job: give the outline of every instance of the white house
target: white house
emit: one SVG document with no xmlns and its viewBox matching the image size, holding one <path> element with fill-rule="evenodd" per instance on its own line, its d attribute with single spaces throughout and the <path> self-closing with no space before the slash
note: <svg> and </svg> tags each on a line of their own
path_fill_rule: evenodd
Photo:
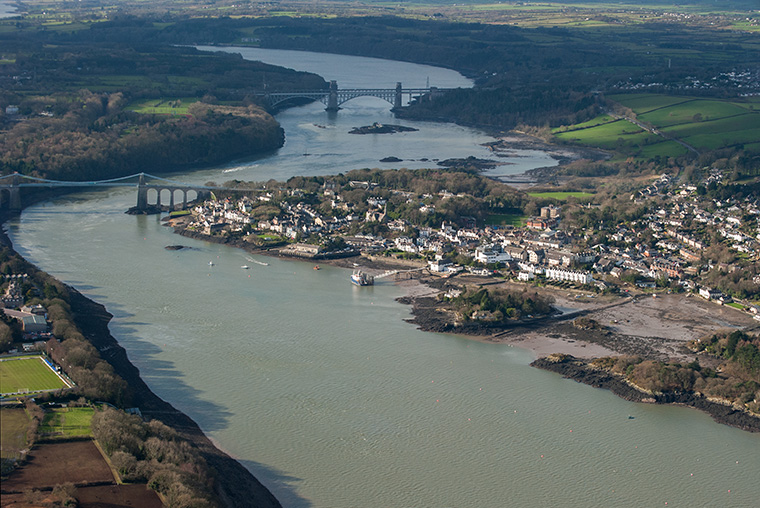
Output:
<svg viewBox="0 0 760 508">
<path fill-rule="evenodd" d="M 593 277 L 591 273 L 592 272 L 560 269 L 554 268 L 547 268 L 545 272 L 547 279 L 560 280 L 574 282 L 584 284 L 589 284 L 593 282 Z"/>
</svg>

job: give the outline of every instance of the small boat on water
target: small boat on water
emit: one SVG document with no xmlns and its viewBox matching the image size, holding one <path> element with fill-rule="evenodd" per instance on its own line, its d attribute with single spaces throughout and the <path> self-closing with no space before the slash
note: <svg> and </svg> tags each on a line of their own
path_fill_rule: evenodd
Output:
<svg viewBox="0 0 760 508">
<path fill-rule="evenodd" d="M 360 270 L 354 270 L 352 274 L 350 279 L 352 283 L 358 286 L 369 286 L 374 284 L 374 276 L 368 274 Z"/>
<path fill-rule="evenodd" d="M 209 261 L 209 266 L 214 266 L 214 265 L 213 261 Z"/>
<path fill-rule="evenodd" d="M 319 270 L 321 269 L 319 265 L 316 265 L 312 268 L 315 270 Z"/>
<path fill-rule="evenodd" d="M 246 270 L 250 268 L 248 265 L 242 265 L 241 268 Z"/>
</svg>

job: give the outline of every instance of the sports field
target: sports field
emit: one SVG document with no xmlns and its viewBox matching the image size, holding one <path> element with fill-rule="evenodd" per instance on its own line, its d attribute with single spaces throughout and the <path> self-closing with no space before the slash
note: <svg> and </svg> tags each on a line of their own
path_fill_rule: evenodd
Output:
<svg viewBox="0 0 760 508">
<path fill-rule="evenodd" d="M 1 395 L 24 393 L 32 393 L 59 389 L 68 387 L 38 355 L 31 357 L 18 357 L 6 359 L 0 362 L 0 391 Z"/>
</svg>

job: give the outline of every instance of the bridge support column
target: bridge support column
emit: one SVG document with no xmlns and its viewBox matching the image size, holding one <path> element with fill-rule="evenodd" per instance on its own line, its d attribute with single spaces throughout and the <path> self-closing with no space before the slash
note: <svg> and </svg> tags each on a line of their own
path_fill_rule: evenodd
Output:
<svg viewBox="0 0 760 508">
<path fill-rule="evenodd" d="M 188 191 L 186 188 L 183 192 L 182 210 L 188 209 L 187 208 L 187 195 Z"/>
<path fill-rule="evenodd" d="M 169 212 L 174 211 L 174 206 L 175 204 L 174 199 L 174 195 L 175 189 L 170 189 L 171 194 L 170 199 Z"/>
<path fill-rule="evenodd" d="M 402 107 L 402 84 L 401 82 L 397 82 L 396 86 L 394 102 L 394 109 L 398 109 Z"/>
<path fill-rule="evenodd" d="M 9 209 L 13 211 L 21 211 L 21 198 L 19 185 L 20 181 L 18 173 L 14 173 L 9 191 Z"/>
<path fill-rule="evenodd" d="M 333 80 L 330 83 L 329 91 L 328 102 L 326 110 L 329 111 L 339 111 L 338 102 L 338 86 L 337 81 Z"/>
<path fill-rule="evenodd" d="M 145 211 L 148 205 L 147 200 L 147 193 L 148 189 L 145 185 L 144 173 L 140 173 L 138 181 L 138 186 L 137 205 L 136 207 L 138 211 Z"/>
</svg>

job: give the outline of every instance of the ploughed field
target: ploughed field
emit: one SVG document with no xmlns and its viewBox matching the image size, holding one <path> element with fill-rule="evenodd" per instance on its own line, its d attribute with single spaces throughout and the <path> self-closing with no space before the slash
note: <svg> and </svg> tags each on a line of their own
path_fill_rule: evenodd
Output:
<svg viewBox="0 0 760 508">
<path fill-rule="evenodd" d="M 3 481 L 2 486 L 3 493 L 10 492 L 22 492 L 26 489 L 33 489 L 51 488 L 61 484 L 69 482 L 77 485 L 99 483 L 114 483 L 114 477 L 108 465 L 93 441 L 87 440 L 38 445 L 28 454 L 26 463 L 9 475 L 8 479 Z"/>
</svg>

